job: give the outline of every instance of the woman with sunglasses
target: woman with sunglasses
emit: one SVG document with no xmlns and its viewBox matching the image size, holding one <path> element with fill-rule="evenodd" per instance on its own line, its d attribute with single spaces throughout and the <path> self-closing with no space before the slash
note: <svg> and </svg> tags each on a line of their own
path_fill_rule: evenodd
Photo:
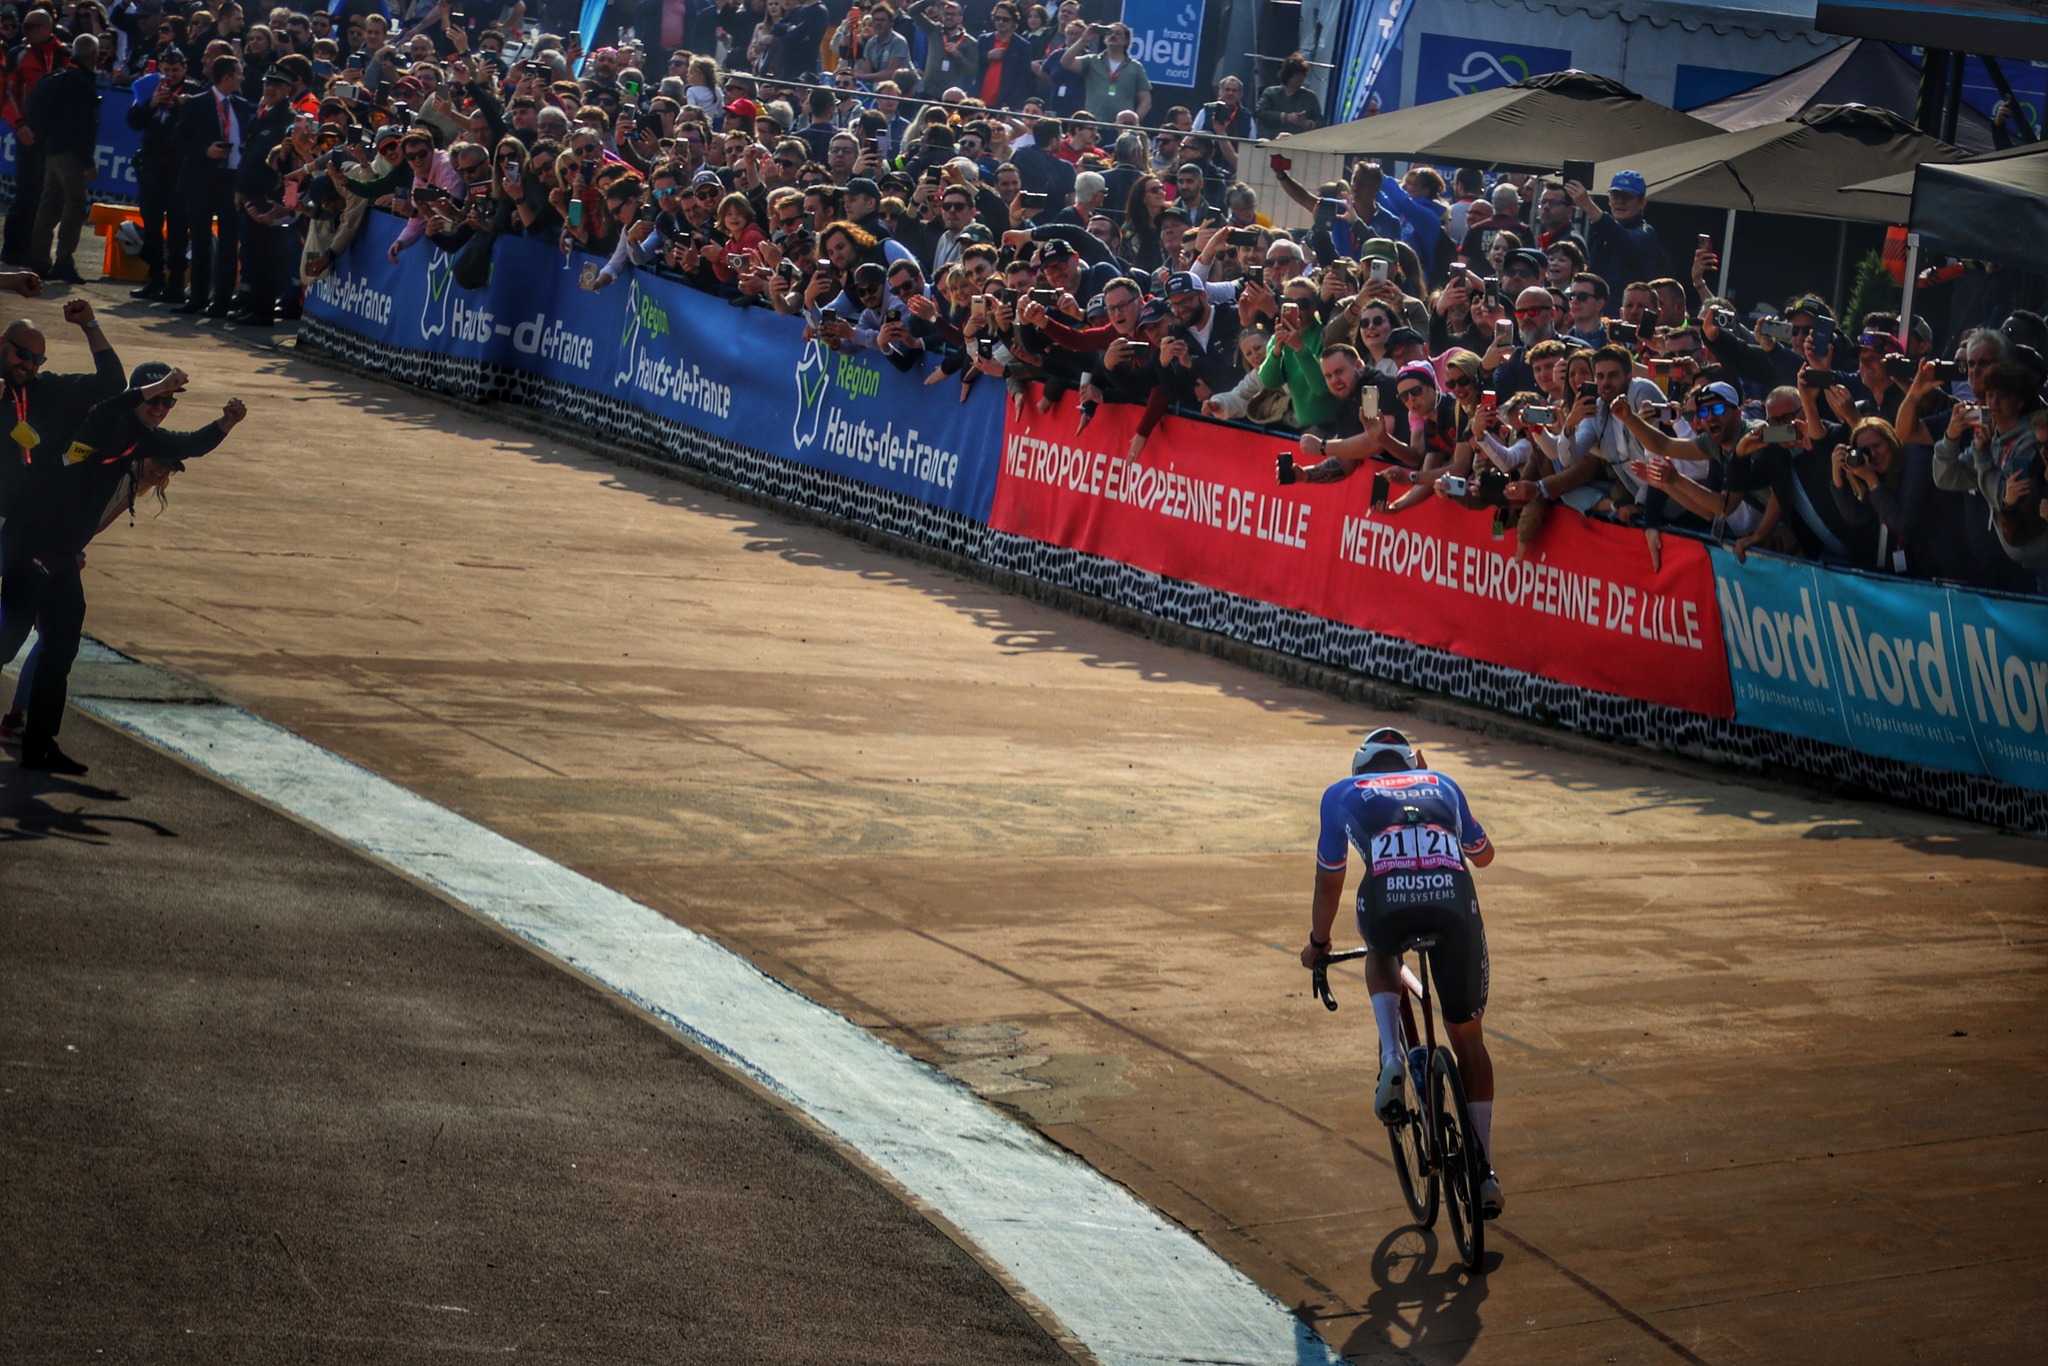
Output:
<svg viewBox="0 0 2048 1366">
<path fill-rule="evenodd" d="M 11 561 L 31 560 L 39 571 L 8 573 L 0 599 L 0 658 L 11 658 L 34 624 L 40 639 L 30 668 L 25 668 L 26 694 L 21 763 L 27 769 L 71 775 L 83 774 L 87 767 L 64 755 L 57 742 L 65 705 L 70 670 L 78 652 L 86 607 L 81 575 L 87 544 L 125 509 L 131 517 L 138 496 L 153 489 L 160 494 L 171 473 L 216 448 L 247 413 L 240 399 L 230 399 L 215 422 L 192 432 L 167 432 L 160 429 L 187 377 L 166 364 L 150 362 L 135 369 L 126 390 L 93 406 L 80 424 L 62 462 L 27 488 L 9 523 Z"/>
</svg>

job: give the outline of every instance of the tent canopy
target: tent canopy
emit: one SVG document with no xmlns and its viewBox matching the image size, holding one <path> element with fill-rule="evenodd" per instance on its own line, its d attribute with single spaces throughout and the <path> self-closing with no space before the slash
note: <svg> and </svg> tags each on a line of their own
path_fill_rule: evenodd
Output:
<svg viewBox="0 0 2048 1366">
<path fill-rule="evenodd" d="M 1805 64 L 1742 91 L 1687 112 L 1728 132 L 1787 121 L 1810 109 L 1824 105 L 1856 104 L 1888 110 L 1910 121 L 1916 113 L 1920 71 L 1888 44 L 1857 38 Z M 1958 111 L 1956 144 L 1971 153 L 1990 152 L 1994 144 L 1990 120 L 1966 103 Z"/>
<path fill-rule="evenodd" d="M 1532 171 L 1559 169 L 1567 159 L 1596 161 L 1706 137 L 1718 131 L 1713 126 L 1651 101 L 1612 81 L 1583 72 L 1565 71 L 1532 77 L 1516 84 L 1337 125 L 1281 140 L 1274 150 L 1352 154 L 1366 153 L 1453 165 L 1491 166 Z"/>
<path fill-rule="evenodd" d="M 1878 195 L 1839 192 L 1846 185 L 1907 171 L 1922 164 L 1954 162 L 1963 156 L 1957 148 L 1921 133 L 1890 112 L 1851 106 L 1826 106 L 1808 111 L 1792 121 L 1726 133 L 1640 155 L 1623 157 L 1602 164 L 1595 174 L 1604 183 L 1624 167 L 1644 175 L 1652 200 L 1735 210 L 1882 223 L 1897 222 L 1896 202 Z"/>
<path fill-rule="evenodd" d="M 1893 221 L 1905 221 L 1924 238 L 1923 246 L 1940 252 L 2048 274 L 2048 143 L 2038 143 L 1966 162 L 1929 166 L 1848 187 L 1844 193 L 1881 196 L 1894 207 Z"/>
</svg>

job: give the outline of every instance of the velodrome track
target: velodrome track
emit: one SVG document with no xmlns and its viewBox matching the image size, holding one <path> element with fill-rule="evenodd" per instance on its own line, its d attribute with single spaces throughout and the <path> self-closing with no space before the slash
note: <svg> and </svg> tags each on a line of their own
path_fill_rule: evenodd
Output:
<svg viewBox="0 0 2048 1366">
<path fill-rule="evenodd" d="M 1294 956 L 1304 935 L 1317 795 L 1379 713 L 1072 617 L 788 519 L 217 332 L 192 328 L 90 288 L 125 362 L 170 358 L 196 377 L 171 425 L 197 425 L 237 392 L 252 412 L 227 445 L 174 483 L 170 511 L 103 534 L 87 567 L 90 633 L 711 936 L 826 1007 L 966 1081 L 1191 1230 L 1356 1360 L 1445 1362 L 2016 1360 L 2034 1352 L 2048 1268 L 2036 1232 L 2048 1210 L 2042 999 L 2048 845 L 1677 764 L 1645 765 L 1516 737 L 1418 727 L 1432 761 L 1463 780 L 1502 854 L 1481 877 L 1492 949 L 1498 1162 L 1509 1197 L 1489 1275 L 1465 1280 L 1448 1245 L 1408 1229 L 1368 1105 L 1371 1014 L 1355 980 L 1334 1017 L 1314 1005 Z M 83 348 L 46 301 L 23 309 L 49 331 L 54 370 L 82 368 Z"/>
</svg>

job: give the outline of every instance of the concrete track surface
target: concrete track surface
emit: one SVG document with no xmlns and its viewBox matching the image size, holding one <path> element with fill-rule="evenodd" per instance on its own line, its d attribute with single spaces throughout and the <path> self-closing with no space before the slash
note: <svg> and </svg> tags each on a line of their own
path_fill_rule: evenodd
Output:
<svg viewBox="0 0 2048 1366">
<path fill-rule="evenodd" d="M 1377 713 L 1039 606 L 774 515 L 206 329 L 105 303 L 124 360 L 175 359 L 196 378 L 172 425 L 197 425 L 235 392 L 252 415 L 224 448 L 175 481 L 169 510 L 102 535 L 87 571 L 91 632 L 711 935 L 819 1001 L 972 1084 L 1199 1234 L 1358 1360 L 1483 1363 L 2015 1361 L 2037 1354 L 2048 1269 L 2036 1234 L 2048 1213 L 2042 998 L 2048 847 L 1966 825 L 1679 765 L 1650 765 L 1421 726 L 1430 759 L 1465 782 L 1502 854 L 1480 878 L 1493 956 L 1492 1040 L 1502 1085 L 1493 1146 L 1510 1201 L 1485 1276 L 1461 1276 L 1447 1238 L 1408 1229 L 1369 1100 L 1371 1013 L 1355 978 L 1334 1017 L 1314 1005 L 1300 967 L 1318 796 Z M 50 303 L 27 307 L 51 332 L 54 368 L 79 369 L 83 352 Z"/>
</svg>

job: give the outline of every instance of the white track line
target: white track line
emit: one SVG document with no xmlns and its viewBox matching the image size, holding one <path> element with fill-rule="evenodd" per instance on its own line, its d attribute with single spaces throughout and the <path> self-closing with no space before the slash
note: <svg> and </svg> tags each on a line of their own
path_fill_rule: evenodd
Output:
<svg viewBox="0 0 2048 1366">
<path fill-rule="evenodd" d="M 1104 1363 L 1335 1363 L 1327 1347 L 1285 1307 L 1187 1232 L 1160 1217 L 1121 1187 L 976 1098 L 969 1090 L 763 974 L 744 959 L 648 908 L 238 708 L 81 699 L 75 704 L 438 890 L 693 1037 L 796 1106 L 928 1204 L 1005 1269 Z"/>
</svg>

